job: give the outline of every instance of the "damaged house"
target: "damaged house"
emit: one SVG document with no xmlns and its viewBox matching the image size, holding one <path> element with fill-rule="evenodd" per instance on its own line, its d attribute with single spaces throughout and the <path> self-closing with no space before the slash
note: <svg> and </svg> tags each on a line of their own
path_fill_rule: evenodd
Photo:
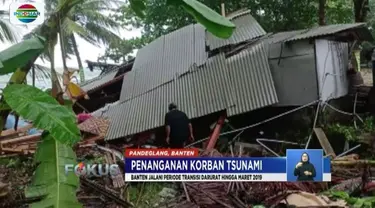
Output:
<svg viewBox="0 0 375 208">
<path fill-rule="evenodd" d="M 346 72 L 348 68 L 349 53 L 352 43 L 356 40 L 371 40 L 372 36 L 364 24 L 360 23 L 353 24 L 331 25 L 309 29 L 272 34 L 268 34 L 249 13 L 246 11 L 227 16 L 235 23 L 237 27 L 232 37 L 225 40 L 214 37 L 198 24 L 189 25 L 166 35 L 160 37 L 138 51 L 137 55 L 131 70 L 123 74 L 121 92 L 115 105 L 107 106 L 105 112 L 102 116 L 109 119 L 110 125 L 105 137 L 105 141 L 115 141 L 124 138 L 131 138 L 144 141 L 151 138 L 163 139 L 164 116 L 167 111 L 168 103 L 173 102 L 193 120 L 193 126 L 197 129 L 202 127 L 208 129 L 211 124 L 219 119 L 216 126 L 219 130 L 215 135 L 211 134 L 210 139 L 215 141 L 225 119 L 240 115 L 270 106 L 301 106 L 319 100 L 328 100 L 341 97 L 347 94 L 348 83 Z M 198 132 L 197 140 L 209 136 L 210 131 L 201 134 Z"/>
<path fill-rule="evenodd" d="M 283 106 L 296 106 L 303 105 L 316 100 L 321 99 L 325 101 L 342 97 L 348 93 L 348 80 L 347 73 L 349 61 L 349 54 L 352 44 L 356 40 L 371 40 L 372 36 L 369 32 L 364 23 L 349 24 L 329 25 L 310 29 L 277 33 L 270 36 L 265 40 L 269 47 L 268 52 L 269 62 L 279 100 L 278 105 Z"/>
</svg>

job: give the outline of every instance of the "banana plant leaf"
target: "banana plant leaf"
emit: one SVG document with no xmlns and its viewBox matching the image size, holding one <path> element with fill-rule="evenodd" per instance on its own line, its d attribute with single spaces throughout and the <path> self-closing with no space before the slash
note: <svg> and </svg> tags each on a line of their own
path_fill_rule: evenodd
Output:
<svg viewBox="0 0 375 208">
<path fill-rule="evenodd" d="M 52 207 L 57 208 L 81 208 L 82 206 L 78 201 L 76 195 L 76 191 L 79 185 L 79 178 L 72 172 L 65 173 L 65 164 L 76 164 L 76 156 L 72 148 L 59 142 L 46 132 L 42 133 L 42 142 L 38 144 L 38 148 L 35 154 L 35 161 L 38 165 L 32 179 L 31 186 L 27 187 L 25 192 L 26 198 L 42 197 L 42 200 L 31 204 L 30 208 L 48 208 Z"/>
<path fill-rule="evenodd" d="M 207 30 L 218 38 L 227 39 L 231 37 L 236 27 L 230 20 L 224 17 L 200 2 L 195 0 L 178 0 L 173 3 L 179 5 L 186 11 L 193 16 L 195 20 L 204 26 Z"/>
<path fill-rule="evenodd" d="M 63 144 L 72 145 L 80 140 L 80 132 L 77 126 L 74 112 L 70 109 L 61 105 L 51 96 L 37 88 L 28 85 L 18 84 L 10 84 L 3 91 L 3 95 L 7 104 L 16 112 L 25 119 L 33 121 L 34 127 L 50 132 L 51 136 Z"/>
<path fill-rule="evenodd" d="M 167 5 L 181 6 L 184 10 L 194 17 L 195 20 L 204 26 L 207 30 L 218 38 L 227 39 L 232 35 L 236 27 L 230 20 L 222 16 L 202 3 L 196 0 L 167 0 Z M 130 6 L 137 16 L 144 18 L 144 11 L 146 8 L 145 0 L 130 0 Z"/>
<path fill-rule="evenodd" d="M 25 65 L 32 59 L 40 55 L 44 50 L 45 38 L 38 36 L 25 40 L 10 47 L 0 52 L 0 75 L 2 75 L 14 72 L 16 69 Z"/>
</svg>

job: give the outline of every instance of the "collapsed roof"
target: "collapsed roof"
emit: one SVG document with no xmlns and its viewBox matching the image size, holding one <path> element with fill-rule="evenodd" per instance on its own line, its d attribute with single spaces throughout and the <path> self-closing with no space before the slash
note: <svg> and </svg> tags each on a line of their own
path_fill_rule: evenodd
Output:
<svg viewBox="0 0 375 208">
<path fill-rule="evenodd" d="M 132 70 L 124 75 L 119 103 L 110 107 L 106 113 L 111 123 L 106 136 L 106 141 L 131 135 L 159 127 L 164 125 L 164 116 L 167 111 L 167 105 L 171 102 L 177 103 L 180 109 L 187 113 L 190 118 L 197 118 L 223 110 L 227 111 L 227 116 L 233 116 L 278 103 L 278 99 L 268 60 L 267 47 L 269 43 L 278 42 L 288 42 L 297 40 L 314 38 L 352 30 L 359 38 L 366 39 L 373 38 L 363 23 L 324 26 L 310 29 L 279 33 L 267 37 L 265 31 L 248 11 L 237 13 L 229 17 L 237 26 L 231 38 L 225 40 L 217 38 L 206 32 L 204 28 L 198 24 L 189 25 L 166 35 L 160 37 L 138 51 Z M 220 52 L 221 48 L 232 46 L 232 50 L 237 45 L 246 42 L 251 43 L 232 54 Z M 219 52 L 210 57 L 208 53 L 219 49 Z M 253 41 L 263 39 L 269 41 Z"/>
</svg>

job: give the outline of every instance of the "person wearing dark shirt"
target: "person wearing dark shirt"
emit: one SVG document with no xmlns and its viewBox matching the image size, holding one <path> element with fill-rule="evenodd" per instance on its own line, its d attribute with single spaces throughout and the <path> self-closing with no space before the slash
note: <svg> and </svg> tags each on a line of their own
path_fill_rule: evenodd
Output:
<svg viewBox="0 0 375 208">
<path fill-rule="evenodd" d="M 188 117 L 185 113 L 177 109 L 177 105 L 173 103 L 171 103 L 168 107 L 169 111 L 165 116 L 166 135 L 166 139 L 167 145 L 168 143 L 171 148 L 182 148 L 184 147 L 186 142 L 190 139 L 190 141 L 194 141 L 193 133 L 193 129 Z"/>
<path fill-rule="evenodd" d="M 297 181 L 314 181 L 314 176 L 315 178 L 316 174 L 315 168 L 313 164 L 309 162 L 309 156 L 307 153 L 303 153 L 301 157 L 301 161 L 297 164 L 294 171 L 294 175 L 297 176 Z"/>
</svg>

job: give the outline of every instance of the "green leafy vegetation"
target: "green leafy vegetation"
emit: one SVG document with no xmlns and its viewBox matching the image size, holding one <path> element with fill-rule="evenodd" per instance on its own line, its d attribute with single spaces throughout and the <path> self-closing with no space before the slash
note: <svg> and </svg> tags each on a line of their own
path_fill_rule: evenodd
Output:
<svg viewBox="0 0 375 208">
<path fill-rule="evenodd" d="M 217 37 L 226 39 L 230 37 L 234 32 L 235 26 L 231 21 L 212 10 L 201 2 L 194 0 L 173 0 L 173 4 L 179 5 L 187 11 L 191 15 L 193 16 L 195 20 L 205 26 L 208 31 Z M 166 2 L 171 2 L 170 0 Z"/>
<path fill-rule="evenodd" d="M 324 193 L 322 193 L 332 198 L 337 199 L 342 199 L 346 201 L 351 207 L 356 208 L 371 208 L 375 206 L 375 197 L 368 197 L 358 198 L 349 196 L 349 194 L 343 191 L 329 191 Z"/>
<path fill-rule="evenodd" d="M 137 183 L 135 184 L 134 184 L 128 188 L 129 196 L 129 201 L 133 202 L 134 204 L 138 201 L 140 202 L 139 203 L 137 207 L 152 207 L 156 204 L 160 202 L 160 198 L 159 194 L 162 190 L 164 188 L 171 184 L 159 183 Z"/>
<path fill-rule="evenodd" d="M 371 134 L 375 132 L 374 119 L 373 117 L 367 117 L 366 119 L 365 117 L 363 124 L 358 126 L 357 130 L 353 125 L 348 125 L 337 123 L 330 124 L 324 129 L 328 132 L 327 133 L 343 135 L 346 140 L 349 141 L 358 141 L 361 135 L 367 133 Z"/>
<path fill-rule="evenodd" d="M 248 9 L 254 17 L 267 32 L 277 32 L 310 28 L 318 25 L 318 17 L 319 5 L 317 1 L 302 0 L 296 1 L 282 1 L 274 0 L 252 1 L 232 0 L 234 1 L 222 1 L 225 5 L 226 15 L 242 9 Z M 148 0 L 144 0 L 146 7 L 142 18 L 135 17 L 135 11 L 128 5 L 123 5 L 117 13 L 113 14 L 114 18 L 121 23 L 121 25 L 127 28 L 138 28 L 142 30 L 142 37 L 134 39 L 128 40 L 129 43 L 133 44 L 133 48 L 139 48 L 159 37 L 175 30 L 196 22 L 193 14 L 193 16 L 186 12 L 185 8 L 181 7 L 166 6 L 169 4 L 181 4 L 181 2 L 188 3 L 181 0 L 172 1 L 164 0 L 158 1 Z M 353 9 L 354 5 L 353 0 L 327 0 L 325 3 L 325 20 L 326 24 L 333 24 L 352 23 L 355 21 Z M 201 0 L 199 2 L 210 8 L 216 12 L 221 14 L 221 1 Z M 373 18 L 373 14 L 369 13 L 368 22 L 374 29 Z M 372 9 L 375 1 L 370 1 L 370 9 Z"/>
<path fill-rule="evenodd" d="M 46 93 L 34 87 L 20 84 L 13 84 L 8 86 L 4 89 L 3 94 L 7 103 L 11 108 L 25 119 L 32 120 L 35 127 L 40 129 L 47 130 L 55 139 L 64 144 L 72 145 L 80 140 L 80 132 L 77 126 L 74 113 L 66 107 L 62 106 L 52 97 Z"/>
<path fill-rule="evenodd" d="M 38 146 L 35 156 L 35 162 L 39 164 L 35 172 L 31 186 L 27 187 L 26 192 L 26 198 L 38 197 L 42 197 L 42 200 L 31 204 L 31 208 L 43 208 L 47 207 L 62 208 L 75 208 L 82 207 L 76 197 L 76 190 L 79 184 L 79 179 L 73 172 L 65 173 L 65 164 L 76 164 L 76 157 L 71 147 L 63 144 L 53 138 L 51 134 L 45 132 L 42 137 L 42 141 Z"/>
<path fill-rule="evenodd" d="M 144 11 L 146 8 L 145 4 L 143 0 L 129 0 L 130 6 L 137 16 L 142 17 L 140 18 L 144 18 L 145 14 L 144 15 Z"/>
<path fill-rule="evenodd" d="M 17 68 L 21 67 L 27 63 L 29 59 L 39 55 L 44 49 L 44 47 L 45 39 L 41 37 L 36 37 L 29 39 L 21 43 L 16 44 L 10 47 L 5 50 L 0 52 L 0 75 L 8 74 L 9 73 L 13 73 Z"/>
</svg>

